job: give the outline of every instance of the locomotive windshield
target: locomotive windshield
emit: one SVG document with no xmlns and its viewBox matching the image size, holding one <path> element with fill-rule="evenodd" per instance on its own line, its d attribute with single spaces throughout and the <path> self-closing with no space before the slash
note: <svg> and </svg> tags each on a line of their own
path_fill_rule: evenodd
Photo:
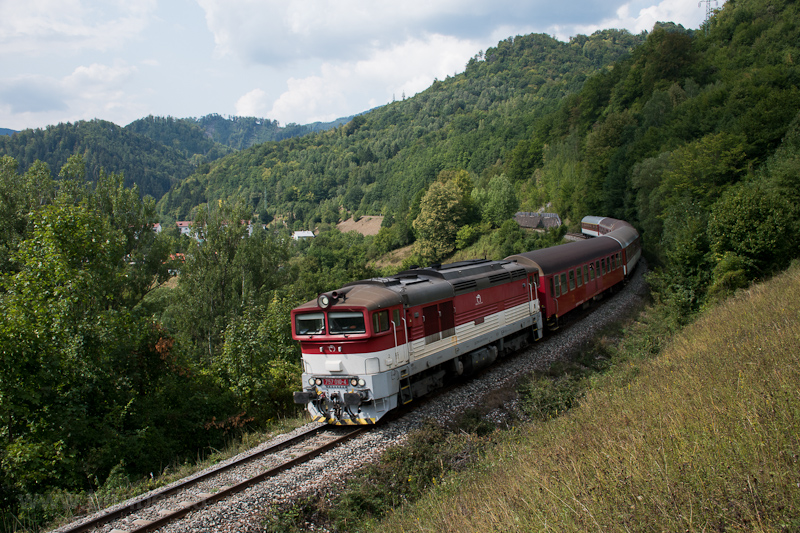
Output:
<svg viewBox="0 0 800 533">
<path fill-rule="evenodd" d="M 323 313 L 308 313 L 306 314 L 300 314 L 296 315 L 296 331 L 298 335 L 319 335 L 324 334 L 325 330 Z"/>
<path fill-rule="evenodd" d="M 358 312 L 329 312 L 328 315 L 330 334 L 334 335 L 339 334 L 347 334 L 366 333 L 365 323 L 363 314 Z"/>
</svg>

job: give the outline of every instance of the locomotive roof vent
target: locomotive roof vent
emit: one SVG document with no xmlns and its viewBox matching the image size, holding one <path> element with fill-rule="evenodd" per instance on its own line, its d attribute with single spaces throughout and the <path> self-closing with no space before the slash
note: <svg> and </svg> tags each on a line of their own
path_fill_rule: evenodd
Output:
<svg viewBox="0 0 800 533">
<path fill-rule="evenodd" d="M 511 278 L 508 272 L 504 271 L 505 272 L 490 275 L 489 278 L 490 283 L 498 283 L 509 280 Z"/>
</svg>

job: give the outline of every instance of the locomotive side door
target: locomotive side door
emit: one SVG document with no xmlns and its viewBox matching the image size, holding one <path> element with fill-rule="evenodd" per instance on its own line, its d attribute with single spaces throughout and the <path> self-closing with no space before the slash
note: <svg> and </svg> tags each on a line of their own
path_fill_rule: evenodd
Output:
<svg viewBox="0 0 800 533">
<path fill-rule="evenodd" d="M 539 276 L 538 272 L 529 276 L 529 281 L 528 285 L 529 289 L 529 312 L 532 316 L 537 310 L 536 300 L 538 299 L 538 294 Z"/>
<path fill-rule="evenodd" d="M 401 320 L 402 312 L 398 309 L 393 309 L 392 314 L 391 323 L 394 334 L 395 344 L 394 342 L 395 360 L 398 365 L 407 364 L 409 357 L 409 352 L 410 344 L 408 341 L 408 333 L 405 319 Z"/>
</svg>

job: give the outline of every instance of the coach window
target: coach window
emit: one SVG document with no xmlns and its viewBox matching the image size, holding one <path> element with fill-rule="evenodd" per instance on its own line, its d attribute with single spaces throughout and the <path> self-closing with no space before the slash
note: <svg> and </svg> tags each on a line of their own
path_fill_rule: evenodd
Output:
<svg viewBox="0 0 800 533">
<path fill-rule="evenodd" d="M 372 315 L 373 327 L 373 332 L 378 333 L 386 331 L 389 329 L 389 315 L 388 310 L 384 310 L 375 313 Z"/>
<path fill-rule="evenodd" d="M 569 291 L 568 290 L 567 279 L 567 273 L 563 273 L 560 275 L 562 295 Z"/>
<path fill-rule="evenodd" d="M 606 258 L 602 258 L 604 259 L 601 259 L 601 272 L 604 276 L 606 273 Z"/>
<path fill-rule="evenodd" d="M 588 268 L 589 272 L 589 279 L 594 281 L 595 275 L 594 267 L 591 263 Z"/>
<path fill-rule="evenodd" d="M 570 269 L 569 274 L 569 284 L 570 290 L 575 290 L 576 286 L 575 277 L 575 271 Z"/>
<path fill-rule="evenodd" d="M 580 287 L 583 285 L 583 268 L 578 266 L 576 275 L 577 277 L 577 286 Z"/>
<path fill-rule="evenodd" d="M 583 277 L 584 275 L 584 283 L 587 284 L 589 283 L 589 266 L 584 266 L 583 273 L 584 271 Z"/>
<path fill-rule="evenodd" d="M 616 255 L 616 261 L 617 267 L 621 267 L 621 254 L 618 252 Z"/>
<path fill-rule="evenodd" d="M 552 297 L 556 298 L 560 296 L 560 290 L 558 277 L 556 274 L 551 280 L 551 297 Z"/>
<path fill-rule="evenodd" d="M 595 261 L 595 275 L 598 277 L 600 277 L 601 273 L 600 268 L 600 261 Z"/>
</svg>

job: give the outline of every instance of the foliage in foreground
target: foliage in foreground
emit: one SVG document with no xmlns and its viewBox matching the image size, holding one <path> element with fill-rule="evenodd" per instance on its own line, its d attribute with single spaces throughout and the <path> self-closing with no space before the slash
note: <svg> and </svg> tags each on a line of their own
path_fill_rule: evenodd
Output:
<svg viewBox="0 0 800 533">
<path fill-rule="evenodd" d="M 668 344 L 658 358 L 638 364 L 628 361 L 602 379 L 569 415 L 509 436 L 482 465 L 488 470 L 479 476 L 457 476 L 419 503 L 391 516 L 375 529 L 382 531 L 463 531 L 490 530 L 563 531 L 609 530 L 702 531 L 792 531 L 800 527 L 800 495 L 796 487 L 800 464 L 800 403 L 796 394 L 800 373 L 800 265 L 770 282 L 751 288 L 706 313 Z M 634 345 L 647 349 L 650 345 L 646 328 L 634 335 Z M 743 321 L 742 309 L 749 310 Z"/>
</svg>

